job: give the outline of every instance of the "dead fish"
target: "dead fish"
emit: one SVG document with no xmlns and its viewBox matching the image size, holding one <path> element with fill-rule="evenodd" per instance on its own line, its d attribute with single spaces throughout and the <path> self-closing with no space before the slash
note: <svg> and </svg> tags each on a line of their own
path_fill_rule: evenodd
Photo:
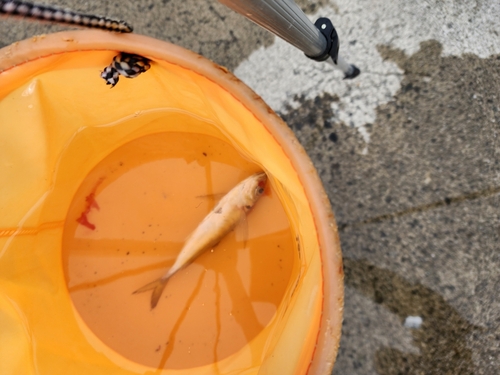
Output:
<svg viewBox="0 0 500 375">
<path fill-rule="evenodd" d="M 237 225 L 240 220 L 254 205 L 263 193 L 267 179 L 267 175 L 263 172 L 252 175 L 241 182 L 225 195 L 210 213 L 206 216 L 187 240 L 184 245 L 172 267 L 160 278 L 138 289 L 134 293 L 140 293 L 153 289 L 151 300 L 151 309 L 155 308 L 170 277 L 180 270 L 188 265 L 203 252 L 213 247 L 227 234 Z"/>
</svg>

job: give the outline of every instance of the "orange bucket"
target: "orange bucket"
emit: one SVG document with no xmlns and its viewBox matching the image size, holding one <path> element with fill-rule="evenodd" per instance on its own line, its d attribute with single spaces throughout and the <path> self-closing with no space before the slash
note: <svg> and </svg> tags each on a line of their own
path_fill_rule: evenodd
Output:
<svg viewBox="0 0 500 375">
<path fill-rule="evenodd" d="M 338 234 L 329 202 L 314 167 L 292 132 L 258 96 L 225 69 L 181 47 L 139 35 L 120 35 L 98 31 L 71 31 L 35 37 L 0 49 L 0 374 L 190 374 L 330 374 L 337 352 L 341 329 L 343 302 L 343 272 Z M 266 192 L 242 225 L 171 280 L 157 308 L 149 309 L 149 295 L 131 292 L 164 273 L 172 263 L 185 238 L 213 207 L 218 197 L 247 176 L 264 169 L 268 177 Z M 120 51 L 149 58 L 151 68 L 133 79 L 121 78 L 115 87 L 107 86 L 99 75 Z"/>
</svg>

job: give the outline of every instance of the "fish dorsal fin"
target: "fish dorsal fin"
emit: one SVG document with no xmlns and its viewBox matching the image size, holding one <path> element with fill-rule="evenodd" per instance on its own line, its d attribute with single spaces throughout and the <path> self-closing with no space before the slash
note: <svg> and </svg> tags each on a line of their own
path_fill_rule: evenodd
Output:
<svg viewBox="0 0 500 375">
<path fill-rule="evenodd" d="M 195 198 L 198 199 L 200 203 L 197 205 L 199 205 L 203 202 L 207 202 L 209 205 L 212 204 L 211 210 L 214 210 L 219 204 L 226 194 L 227 193 L 218 193 L 216 194 L 199 195 Z"/>
<path fill-rule="evenodd" d="M 216 204 L 228 193 L 215 193 L 217 194 L 212 194 L 200 195 L 196 196 L 196 198 L 203 199 L 213 199 L 216 203 Z"/>
</svg>

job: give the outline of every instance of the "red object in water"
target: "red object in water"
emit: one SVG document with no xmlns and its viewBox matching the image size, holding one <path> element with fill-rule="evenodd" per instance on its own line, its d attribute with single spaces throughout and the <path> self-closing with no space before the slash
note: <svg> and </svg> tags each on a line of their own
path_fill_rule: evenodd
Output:
<svg viewBox="0 0 500 375">
<path fill-rule="evenodd" d="M 88 215 L 93 207 L 98 210 L 99 210 L 99 206 L 96 201 L 95 198 L 95 192 L 98 186 L 102 181 L 101 179 L 93 190 L 86 198 L 86 207 L 79 218 L 77 220 L 78 223 L 92 230 L 95 230 L 95 225 L 89 222 L 87 214 Z"/>
</svg>

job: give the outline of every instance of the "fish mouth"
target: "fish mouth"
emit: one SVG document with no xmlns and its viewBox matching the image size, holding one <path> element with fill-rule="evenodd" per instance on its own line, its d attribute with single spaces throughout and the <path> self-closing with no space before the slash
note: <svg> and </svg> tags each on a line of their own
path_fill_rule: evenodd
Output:
<svg viewBox="0 0 500 375">
<path fill-rule="evenodd" d="M 261 173 L 257 173 L 255 176 L 258 182 L 258 186 L 262 188 L 264 188 L 266 184 L 268 178 L 266 173 L 264 172 L 260 172 Z"/>
</svg>

